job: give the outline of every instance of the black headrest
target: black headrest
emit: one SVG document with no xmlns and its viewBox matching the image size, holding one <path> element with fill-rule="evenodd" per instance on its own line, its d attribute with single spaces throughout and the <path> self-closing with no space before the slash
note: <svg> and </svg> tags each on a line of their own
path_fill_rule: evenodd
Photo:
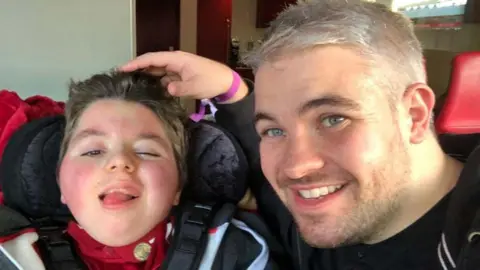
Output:
<svg viewBox="0 0 480 270">
<path fill-rule="evenodd" d="M 57 217 L 71 216 L 68 208 L 60 202 L 60 193 L 56 178 L 57 166 L 65 122 L 64 116 L 58 116 L 39 119 L 26 124 L 13 134 L 4 151 L 2 161 L 0 165 L 0 181 L 6 205 L 32 218 Z M 237 202 L 241 199 L 247 188 L 247 177 L 248 169 L 246 159 L 244 154 L 233 136 L 213 123 L 201 121 L 190 125 L 190 146 L 188 156 L 188 171 L 189 175 L 184 197 L 200 202 L 222 201 Z"/>
<path fill-rule="evenodd" d="M 189 143 L 188 166 L 189 182 L 183 193 L 189 198 L 193 198 L 199 202 L 208 202 L 213 200 L 227 202 L 238 203 L 242 198 L 248 187 L 248 182 L 247 175 L 249 171 L 246 156 L 235 138 L 228 132 L 213 122 L 203 120 L 197 123 L 192 123 L 190 127 L 190 138 Z"/>
<path fill-rule="evenodd" d="M 4 195 L 5 204 L 21 212 L 29 217 L 36 218 L 40 218 L 48 216 L 69 215 L 69 211 L 60 201 L 60 192 L 56 180 L 56 171 L 65 121 L 64 116 L 56 116 L 35 120 L 24 125 L 12 135 L 4 150 L 2 162 L 0 164 L 0 181 Z"/>
</svg>

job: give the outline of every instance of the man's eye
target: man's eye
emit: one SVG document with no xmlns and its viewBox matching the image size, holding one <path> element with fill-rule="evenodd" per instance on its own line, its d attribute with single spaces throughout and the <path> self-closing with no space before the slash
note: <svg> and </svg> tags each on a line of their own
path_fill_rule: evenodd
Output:
<svg viewBox="0 0 480 270">
<path fill-rule="evenodd" d="M 328 128 L 333 127 L 342 123 L 346 120 L 346 118 L 342 116 L 334 115 L 335 116 L 330 116 L 326 117 L 321 120 L 321 123 L 323 126 Z"/>
<path fill-rule="evenodd" d="M 280 129 L 276 128 L 271 128 L 273 129 L 268 129 L 265 131 L 263 133 L 264 136 L 273 137 L 285 136 L 284 135 L 284 131 Z"/>
<path fill-rule="evenodd" d="M 97 156 L 103 153 L 102 152 L 101 150 L 91 150 L 93 151 L 88 151 L 82 154 L 81 155 L 81 156 L 85 156 L 92 157 Z"/>
</svg>

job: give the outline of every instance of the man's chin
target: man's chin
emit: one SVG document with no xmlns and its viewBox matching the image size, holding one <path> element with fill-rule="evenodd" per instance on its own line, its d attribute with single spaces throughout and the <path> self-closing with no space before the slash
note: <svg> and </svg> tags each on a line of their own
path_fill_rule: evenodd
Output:
<svg viewBox="0 0 480 270">
<path fill-rule="evenodd" d="M 338 224 L 323 224 L 311 222 L 303 222 L 302 220 L 296 219 L 296 224 L 299 231 L 300 235 L 305 242 L 309 245 L 316 248 L 321 248 L 325 249 L 341 247 L 342 246 L 352 244 L 349 237 L 342 229 Z"/>
<path fill-rule="evenodd" d="M 336 248 L 340 247 L 344 245 L 342 240 L 335 236 L 329 236 L 325 237 L 325 235 L 312 234 L 308 234 L 300 232 L 300 234 L 303 240 L 311 247 L 325 249 Z"/>
</svg>

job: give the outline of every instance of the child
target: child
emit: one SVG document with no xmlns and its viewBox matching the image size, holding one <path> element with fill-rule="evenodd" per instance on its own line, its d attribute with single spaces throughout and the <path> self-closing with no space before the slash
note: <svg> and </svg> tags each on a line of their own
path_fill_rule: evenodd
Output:
<svg viewBox="0 0 480 270">
<path fill-rule="evenodd" d="M 186 116 L 178 98 L 170 96 L 159 83 L 157 78 L 145 74 L 115 72 L 96 75 L 85 81 L 71 84 L 65 113 L 66 123 L 65 133 L 61 147 L 58 180 L 62 202 L 67 205 L 74 218 L 69 224 L 66 230 L 85 269 L 161 269 L 166 261 L 169 247 L 167 228 L 172 220 L 170 216 L 172 208 L 179 203 L 181 191 L 186 182 Z M 256 245 L 257 235 L 236 233 L 231 226 L 223 236 L 231 239 L 218 246 L 217 250 L 205 250 L 205 256 L 216 258 L 227 257 L 226 253 L 238 252 L 231 269 L 273 269 L 274 265 L 265 248 L 265 241 L 261 240 L 262 244 Z M 208 266 L 200 264 L 199 269 L 228 269 L 216 261 Z M 32 266 L 33 259 L 28 266 L 23 263 L 24 269 L 43 269 L 39 260 Z M 259 263 L 257 253 L 268 254 L 265 263 Z M 14 237 L 0 239 L 7 247 Z M 30 238 L 32 244 L 37 240 Z"/>
<path fill-rule="evenodd" d="M 71 84 L 65 113 L 66 121 L 65 135 L 61 150 L 59 174 L 59 182 L 62 202 L 68 206 L 76 221 L 69 224 L 68 231 L 77 245 L 80 255 L 89 269 L 156 269 L 162 264 L 167 248 L 165 241 L 167 219 L 173 206 L 178 204 L 181 189 L 184 182 L 185 138 L 184 124 L 186 117 L 178 99 L 169 95 L 159 85 L 156 79 L 140 74 L 114 73 L 110 75 L 97 75 L 83 82 Z"/>
</svg>

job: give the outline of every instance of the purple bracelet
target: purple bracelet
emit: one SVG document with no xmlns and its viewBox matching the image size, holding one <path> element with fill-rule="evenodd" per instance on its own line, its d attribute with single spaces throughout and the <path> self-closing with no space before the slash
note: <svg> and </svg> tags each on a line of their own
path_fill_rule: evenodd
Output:
<svg viewBox="0 0 480 270">
<path fill-rule="evenodd" d="M 233 77 L 233 81 L 228 91 L 225 93 L 214 98 L 215 102 L 223 102 L 228 100 L 232 98 L 237 92 L 239 88 L 242 79 L 241 78 L 237 72 L 233 71 L 232 70 Z M 200 121 L 205 116 L 206 106 L 210 106 L 212 113 L 216 112 L 216 110 L 215 106 L 211 102 L 207 102 L 207 100 L 201 100 L 199 111 L 190 115 L 190 119 L 196 122 Z"/>
<path fill-rule="evenodd" d="M 238 90 L 242 79 L 241 78 L 237 72 L 233 71 L 232 70 L 233 77 L 233 81 L 228 91 L 227 92 L 216 97 L 213 99 L 217 102 L 224 102 L 230 99 L 236 94 Z"/>
</svg>

